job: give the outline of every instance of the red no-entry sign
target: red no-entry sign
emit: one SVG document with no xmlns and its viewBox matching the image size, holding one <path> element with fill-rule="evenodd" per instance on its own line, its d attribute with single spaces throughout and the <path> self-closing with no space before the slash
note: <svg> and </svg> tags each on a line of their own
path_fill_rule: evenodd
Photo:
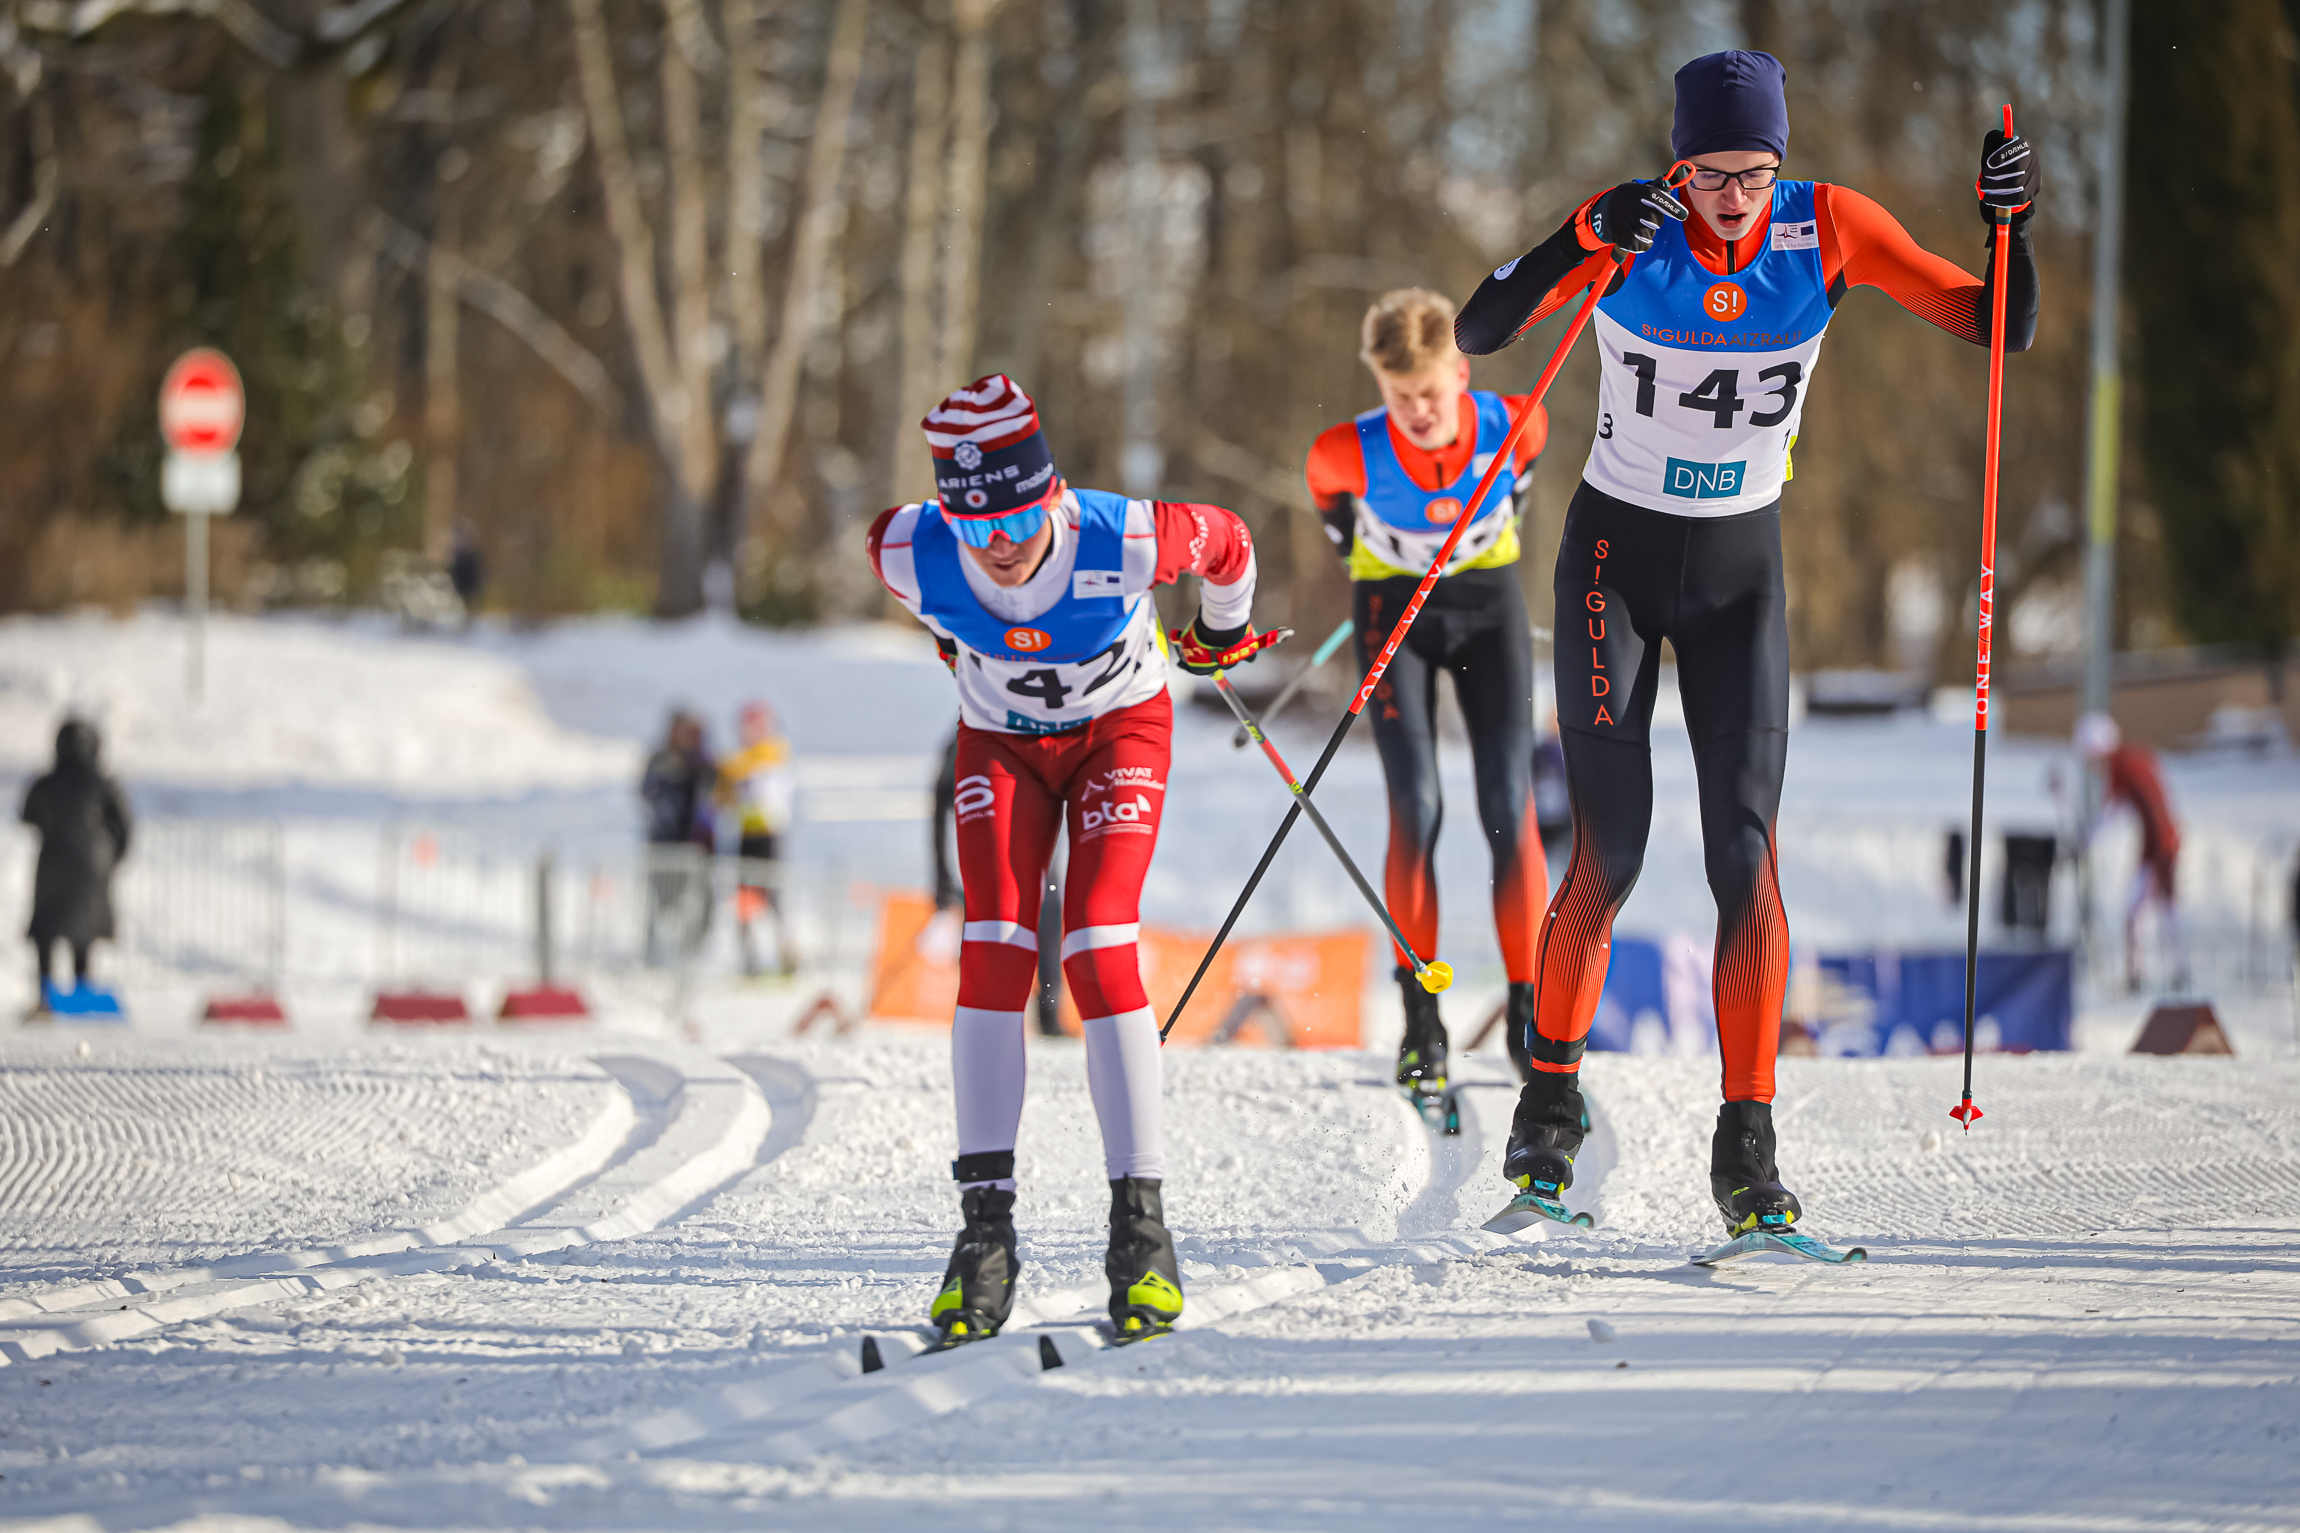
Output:
<svg viewBox="0 0 2300 1533">
<path fill-rule="evenodd" d="M 159 421 L 164 438 L 173 451 L 190 454 L 221 454 L 233 451 L 240 436 L 245 414 L 244 395 L 240 377 L 232 362 L 220 351 L 203 347 L 187 352 L 173 364 L 164 378 L 159 401 Z"/>
</svg>

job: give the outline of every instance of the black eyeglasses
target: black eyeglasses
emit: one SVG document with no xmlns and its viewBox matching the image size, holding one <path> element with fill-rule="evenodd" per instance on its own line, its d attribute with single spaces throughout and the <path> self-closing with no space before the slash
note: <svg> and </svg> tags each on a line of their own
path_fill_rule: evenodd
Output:
<svg viewBox="0 0 2300 1533">
<path fill-rule="evenodd" d="M 1779 165 L 1757 167 L 1736 173 L 1698 167 L 1692 170 L 1689 180 L 1692 187 L 1705 191 L 1717 191 L 1722 189 L 1728 180 L 1737 180 L 1744 190 L 1755 192 L 1768 189 L 1775 184 Z"/>
</svg>

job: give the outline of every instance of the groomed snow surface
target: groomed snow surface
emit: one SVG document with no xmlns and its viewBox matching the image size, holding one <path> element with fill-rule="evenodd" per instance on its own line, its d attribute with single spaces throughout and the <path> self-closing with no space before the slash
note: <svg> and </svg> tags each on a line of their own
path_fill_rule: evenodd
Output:
<svg viewBox="0 0 2300 1533">
<path fill-rule="evenodd" d="M 1397 1021 L 1377 976 L 1364 1053 L 1171 1052 L 1166 1059 L 1171 1216 L 1191 1305 L 1182 1334 L 1118 1353 L 1094 1350 L 1106 1191 L 1078 1047 L 1034 1039 L 1021 1157 L 1024 1299 L 1008 1336 L 938 1359 L 910 1357 L 956 1226 L 945 1037 L 896 1025 L 794 1037 L 797 1008 L 843 970 L 787 987 L 706 983 L 685 1028 L 637 1006 L 584 1029 L 384 1038 L 357 1023 L 371 977 L 376 826 L 460 827 L 514 844 L 629 844 L 636 763 L 673 700 L 701 705 L 723 734 L 739 699 L 772 696 L 801 754 L 793 860 L 905 885 L 924 878 L 916 795 L 952 713 L 946 677 L 916 638 L 881 629 L 804 636 L 607 622 L 414 640 L 373 625 L 218 621 L 205 710 L 180 705 L 181 628 L 151 616 L 0 623 L 0 776 L 36 771 L 62 709 L 97 715 L 147 825 L 263 820 L 284 825 L 290 868 L 284 981 L 297 1031 L 268 1039 L 199 1036 L 193 979 L 130 971 L 131 1028 L 10 1029 L 0 1040 L 0 1522 L 41 1528 L 1392 1529 L 1401 1527 L 2210 1529 L 2300 1528 L 2300 1079 L 2288 990 L 2221 997 L 2238 1058 L 2127 1058 L 2140 1003 L 2086 996 L 2076 1055 L 1982 1058 L 1977 1131 L 1957 1131 L 1955 1059 L 1783 1060 L 1780 1159 L 1817 1235 L 1869 1249 L 1868 1265 L 1831 1269 L 1775 1257 L 1708 1272 L 1686 1258 L 1720 1238 L 1705 1197 L 1714 1061 L 1593 1054 L 1586 1069 L 1597 1121 L 1571 1198 L 1598 1226 L 1488 1236 L 1513 1089 L 1500 1057 L 1463 1057 L 1464 1135 L 1435 1140 L 1385 1084 Z M 1794 929 L 1825 946 L 1960 940 L 1961 918 L 1937 893 L 1940 829 L 1962 820 L 1971 734 L 1952 720 L 1802 726 L 1793 738 L 1782 864 Z M 1221 720 L 1186 709 L 1146 918 L 1209 925 L 1285 805 Z M 2168 763 L 2199 856 L 2194 920 L 2251 939 L 2300 825 L 2300 778 L 2290 758 Z M 1660 723 L 1655 841 L 1624 931 L 1708 933 L 1683 730 Z M 1464 754 L 1446 750 L 1445 947 L 1466 974 L 1447 1011 L 1462 1037 L 1499 995 Z M 1321 847 L 1298 837 L 1248 925 L 1362 921 Z M 2052 823 L 2050 744 L 1992 746 L 1992 824 Z M 1353 745 L 1320 794 L 1362 860 L 1380 855 L 1379 767 Z M 18 922 L 28 863 L 0 869 L 0 921 Z M 1307 759 L 1329 726 L 1305 715 L 1284 738 Z M 0 1005 L 28 994 L 15 964 L 0 973 Z M 865 1334 L 893 1366 L 858 1373 Z"/>
<path fill-rule="evenodd" d="M 1869 1265 L 1832 1270 L 1779 1258 L 1706 1272 L 1685 1259 L 1714 1235 L 1703 1191 L 1714 1076 L 1699 1060 L 1592 1056 L 1597 1125 L 1574 1196 L 1599 1226 L 1505 1240 L 1474 1229 L 1505 1193 L 1496 1173 L 1511 1097 L 1501 1061 L 1472 1059 L 1464 1138 L 1433 1141 L 1364 1055 L 1175 1054 L 1168 1061 L 1173 1164 L 1167 1186 L 1196 1324 L 1138 1349 L 1093 1351 L 1104 1190 L 1077 1047 L 1037 1042 L 1020 1169 L 1026 1304 L 1009 1336 L 944 1358 L 905 1358 L 953 1233 L 947 1069 L 938 1037 L 890 1032 L 850 1040 L 699 1047 L 628 1039 L 566 1044 L 160 1047 L 119 1036 L 11 1038 L 4 1057 L 7 1284 L 0 1297 L 0 1506 L 14 1525 L 80 1529 L 283 1527 L 1340 1529 L 1443 1526 L 2179 1529 L 2300 1527 L 2291 1470 L 2300 1426 L 2300 1066 L 2233 1060 L 1986 1060 L 1977 1133 L 1954 1132 L 1955 1061 L 1784 1061 L 1781 1156 L 1818 1232 L 1869 1248 Z M 859 1338 L 876 1333 L 894 1366 L 858 1377 Z M 1025 1319 L 1039 1324 L 1067 1366 L 1044 1372 Z"/>
</svg>

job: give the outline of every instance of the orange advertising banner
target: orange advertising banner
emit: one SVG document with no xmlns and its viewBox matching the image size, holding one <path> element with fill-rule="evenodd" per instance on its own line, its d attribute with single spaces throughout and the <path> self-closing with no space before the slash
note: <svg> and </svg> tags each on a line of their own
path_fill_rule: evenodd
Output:
<svg viewBox="0 0 2300 1533">
<path fill-rule="evenodd" d="M 949 1026 L 958 997 L 958 933 L 954 922 L 947 922 L 947 941 L 929 940 L 928 929 L 936 912 L 930 896 L 916 891 L 890 890 L 882 895 L 879 924 L 879 939 L 873 966 L 869 1015 L 877 1020 Z"/>
<path fill-rule="evenodd" d="M 1370 934 L 1361 929 L 1324 932 L 1266 934 L 1227 942 L 1170 1038 L 1173 1043 L 1221 1043 L 1247 1047 L 1354 1048 L 1361 1043 L 1361 1007 Z M 877 1020 L 948 1026 L 959 989 L 955 929 L 932 932 L 933 903 L 922 893 L 889 890 L 882 899 L 878 948 L 873 970 L 871 1014 Z M 1144 925 L 1138 943 L 1148 1000 L 1162 1020 L 1170 1013 L 1213 935 Z M 1078 1017 L 1065 984 L 1060 1017 L 1066 1032 L 1079 1031 Z"/>
</svg>

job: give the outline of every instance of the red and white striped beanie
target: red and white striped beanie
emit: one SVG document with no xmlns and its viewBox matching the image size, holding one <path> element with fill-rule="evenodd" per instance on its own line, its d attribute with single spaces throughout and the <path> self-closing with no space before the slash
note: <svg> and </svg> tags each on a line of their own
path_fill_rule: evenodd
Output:
<svg viewBox="0 0 2300 1533">
<path fill-rule="evenodd" d="M 958 518 L 1000 516 L 1042 498 L 1054 482 L 1054 464 L 1032 399 L 1004 375 L 995 373 L 953 392 L 925 416 L 921 423 L 933 456 L 938 492 L 945 516 Z"/>
</svg>

